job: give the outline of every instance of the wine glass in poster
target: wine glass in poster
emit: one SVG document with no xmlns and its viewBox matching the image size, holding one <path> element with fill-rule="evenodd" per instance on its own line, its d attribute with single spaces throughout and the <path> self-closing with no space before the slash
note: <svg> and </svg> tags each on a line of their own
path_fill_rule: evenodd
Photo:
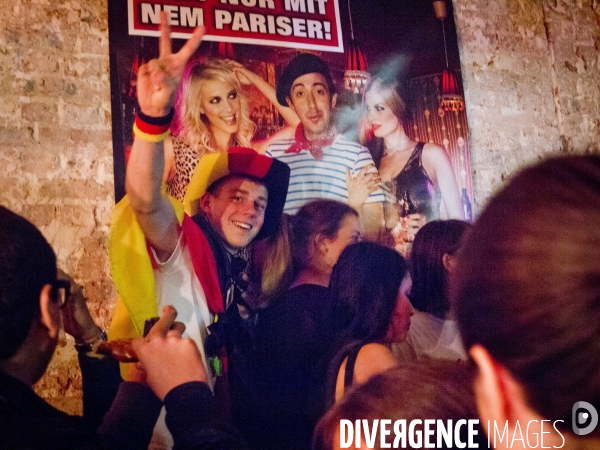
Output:
<svg viewBox="0 0 600 450">
<path fill-rule="evenodd" d="M 406 223 L 401 216 L 404 191 L 408 192 L 422 222 L 440 218 L 459 218 L 471 221 L 473 217 L 471 163 L 459 56 L 451 1 L 393 0 L 364 1 L 350 0 L 159 0 L 151 2 L 136 0 L 109 1 L 109 24 L 115 191 L 116 201 L 123 197 L 127 156 L 133 139 L 131 131 L 137 109 L 136 92 L 136 77 L 139 66 L 158 54 L 158 24 L 161 11 L 166 11 L 171 25 L 174 51 L 178 50 L 196 25 L 205 25 L 207 34 L 193 58 L 195 62 L 222 58 L 237 62 L 275 88 L 286 65 L 299 53 L 312 53 L 323 59 L 329 67 L 338 94 L 334 115 L 337 132 L 368 147 L 382 176 L 386 205 L 386 224 L 392 244 L 402 251 L 406 241 Z M 243 82 L 241 96 L 247 104 L 247 117 L 253 126 L 250 142 L 264 141 L 289 126 L 290 122 L 274 98 L 269 99 L 258 84 Z M 397 96 L 403 104 L 402 111 L 395 113 L 403 131 L 402 138 L 393 139 L 385 133 L 385 123 L 374 117 L 376 101 L 393 104 Z M 176 139 L 178 129 L 171 129 L 171 135 Z M 441 156 L 448 164 L 435 162 Z M 235 143 L 247 145 L 243 138 Z"/>
</svg>

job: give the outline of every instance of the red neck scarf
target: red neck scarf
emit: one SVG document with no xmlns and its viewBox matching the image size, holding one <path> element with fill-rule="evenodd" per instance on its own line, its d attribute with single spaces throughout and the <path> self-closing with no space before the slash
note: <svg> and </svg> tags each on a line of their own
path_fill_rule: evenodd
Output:
<svg viewBox="0 0 600 450">
<path fill-rule="evenodd" d="M 314 159 L 318 160 L 322 160 L 324 156 L 322 148 L 332 144 L 336 135 L 335 127 L 331 127 L 324 137 L 313 141 L 309 141 L 305 138 L 303 125 L 300 123 L 297 127 L 295 133 L 295 143 L 284 153 L 299 153 L 304 150 L 306 150 L 310 152 Z"/>
</svg>

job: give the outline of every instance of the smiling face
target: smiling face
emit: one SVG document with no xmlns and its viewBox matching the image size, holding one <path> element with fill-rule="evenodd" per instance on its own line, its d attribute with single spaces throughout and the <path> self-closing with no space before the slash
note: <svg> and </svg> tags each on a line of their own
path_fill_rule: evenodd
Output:
<svg viewBox="0 0 600 450">
<path fill-rule="evenodd" d="M 219 134 L 232 135 L 238 132 L 241 115 L 241 102 L 235 86 L 228 82 L 214 79 L 216 80 L 204 80 L 200 89 L 201 107 L 201 113 L 205 115 L 210 125 L 211 130 L 216 137 Z"/>
<path fill-rule="evenodd" d="M 295 79 L 290 90 L 290 94 L 287 98 L 288 104 L 298 116 L 304 128 L 305 136 L 309 141 L 321 138 L 328 132 L 330 126 L 331 112 L 336 100 L 336 94 L 331 95 L 328 86 L 326 78 L 320 73 L 308 73 Z"/>
<path fill-rule="evenodd" d="M 399 118 L 394 113 L 386 101 L 386 92 L 375 87 L 365 93 L 365 99 L 364 103 L 365 113 L 367 117 L 368 123 L 372 130 L 375 137 L 384 138 L 398 129 L 401 125 Z"/>
<path fill-rule="evenodd" d="M 230 247 L 237 249 L 245 247 L 255 238 L 263 225 L 268 197 L 267 190 L 265 186 L 249 179 L 232 177 L 227 180 L 212 193 L 207 193 L 202 197 L 201 206 L 214 230 L 225 240 Z"/>
</svg>

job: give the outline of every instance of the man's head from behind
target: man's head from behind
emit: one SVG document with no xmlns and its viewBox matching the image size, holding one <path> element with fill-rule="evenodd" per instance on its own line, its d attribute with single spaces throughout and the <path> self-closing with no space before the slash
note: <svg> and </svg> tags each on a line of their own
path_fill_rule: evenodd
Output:
<svg viewBox="0 0 600 450">
<path fill-rule="evenodd" d="M 432 448 L 447 449 L 466 448 L 469 439 L 480 448 L 488 448 L 487 440 L 479 423 L 473 422 L 468 427 L 466 421 L 474 421 L 478 419 L 472 381 L 474 376 L 473 366 L 460 362 L 428 360 L 401 365 L 370 378 L 366 383 L 358 386 L 333 405 L 320 420 L 314 432 L 313 450 L 335 450 L 343 448 L 342 441 L 356 442 L 348 424 L 369 424 L 363 431 L 353 429 L 365 441 L 367 428 L 373 432 L 373 449 L 390 448 L 393 441 L 395 448 Z M 383 420 L 388 420 L 387 433 L 384 433 Z M 373 426 L 378 420 L 382 423 L 379 429 Z"/>
<path fill-rule="evenodd" d="M 295 57 L 284 70 L 278 82 L 277 89 L 277 99 L 280 104 L 291 107 L 297 114 L 304 128 L 305 137 L 309 140 L 313 140 L 321 138 L 329 131 L 331 119 L 331 113 L 336 101 L 335 87 L 327 64 L 320 58 L 312 54 L 305 53 Z"/>
<path fill-rule="evenodd" d="M 5 208 L 0 205 L 0 361 L 10 358 L 19 348 L 27 337 L 33 322 L 40 314 L 40 294 L 45 285 L 53 283 L 56 279 L 56 257 L 51 247 L 37 228 L 25 219 Z"/>
</svg>

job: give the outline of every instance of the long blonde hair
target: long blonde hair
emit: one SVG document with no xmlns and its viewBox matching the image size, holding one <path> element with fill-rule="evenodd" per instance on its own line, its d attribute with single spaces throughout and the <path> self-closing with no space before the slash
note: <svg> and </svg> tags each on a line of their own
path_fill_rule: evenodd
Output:
<svg viewBox="0 0 600 450">
<path fill-rule="evenodd" d="M 197 150 L 199 158 L 205 152 L 217 152 L 216 146 L 208 120 L 201 113 L 201 90 L 203 82 L 216 80 L 231 84 L 235 89 L 240 99 L 240 113 L 238 130 L 234 135 L 233 145 L 250 147 L 255 128 L 254 124 L 250 118 L 248 100 L 233 69 L 232 61 L 227 59 L 210 58 L 202 61 L 198 60 L 189 63 L 185 71 L 182 83 L 177 94 L 176 105 L 176 117 L 171 129 L 172 134 L 182 138 L 191 146 Z"/>
</svg>

